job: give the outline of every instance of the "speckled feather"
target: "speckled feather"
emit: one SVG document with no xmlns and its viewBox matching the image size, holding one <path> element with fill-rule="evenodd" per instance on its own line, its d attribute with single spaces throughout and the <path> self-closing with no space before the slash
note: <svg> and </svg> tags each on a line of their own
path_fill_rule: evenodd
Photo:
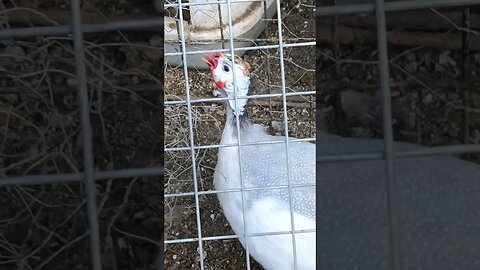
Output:
<svg viewBox="0 0 480 270">
<path fill-rule="evenodd" d="M 291 185 L 315 183 L 315 145 L 307 142 L 290 142 L 289 147 L 289 163 L 287 163 L 286 143 L 241 146 L 241 161 L 237 146 L 219 148 L 218 162 L 215 169 L 214 182 L 216 190 L 240 189 L 242 179 L 245 188 L 256 188 L 282 186 L 288 186 L 287 164 L 290 163 Z M 248 234 L 275 232 L 283 232 L 292 230 L 288 188 L 246 191 L 243 197 L 240 192 L 231 192 L 219 193 L 218 197 L 224 213 L 230 225 L 236 234 L 244 234 L 246 229 Z M 248 246 L 250 253 L 265 269 L 276 270 L 292 270 L 294 265 L 292 236 L 288 234 L 282 234 L 248 238 Z M 212 71 L 212 75 L 219 90 L 225 96 L 232 98 L 235 93 L 240 96 L 248 94 L 249 80 L 248 72 L 249 64 L 237 58 L 234 68 L 230 56 L 220 53 L 210 54 L 206 60 Z M 236 109 L 233 101 L 226 102 L 227 118 L 220 144 L 234 144 L 238 142 L 238 136 L 236 120 L 236 112 L 241 119 L 240 124 L 241 144 L 276 141 L 284 141 L 286 137 L 274 136 L 267 134 L 262 126 L 251 123 L 246 118 L 246 99 L 240 99 Z M 295 230 L 315 230 L 315 187 L 308 187 L 292 187 L 293 214 Z M 315 232 L 295 234 L 297 262 L 298 269 L 306 270 L 315 269 Z M 237 86 L 234 92 L 232 70 L 235 70 Z M 239 238 L 242 245 L 246 247 L 245 238 Z M 242 175 L 240 171 L 240 163 L 242 168 Z M 244 212 L 246 224 L 244 224 Z"/>
<path fill-rule="evenodd" d="M 242 202 L 245 206 L 247 229 L 248 233 L 265 233 L 291 230 L 290 208 L 287 188 L 277 189 L 257 190 L 245 192 L 244 202 L 240 192 L 219 193 L 218 197 L 228 221 L 237 234 L 244 234 Z M 242 162 L 243 180 L 245 188 L 254 188 L 284 186 L 288 185 L 287 171 L 286 144 L 242 145 Z M 293 269 L 292 235 L 278 235 L 274 236 L 249 238 L 249 246 L 252 256 L 267 269 Z M 289 153 L 292 185 L 315 183 L 315 145 L 307 142 L 290 142 L 289 147 Z M 238 147 L 230 147 L 220 148 L 214 181 L 217 190 L 237 189 L 241 187 Z M 315 187 L 292 187 L 295 230 L 310 230 L 315 228 Z M 304 234 L 296 234 L 297 260 L 299 269 L 315 269 L 315 236 L 313 232 Z M 241 131 L 241 143 L 248 143 L 285 140 L 285 137 L 267 135 L 262 126 L 254 124 L 244 124 Z M 236 127 L 228 121 L 222 136 L 221 144 L 229 144 L 237 142 Z M 244 240 L 240 238 L 241 243 L 245 245 Z M 231 109 L 228 109 L 232 116 Z"/>
<path fill-rule="evenodd" d="M 244 184 L 246 188 L 272 187 L 277 186 L 284 186 L 288 185 L 287 167 L 286 144 L 281 143 L 279 144 L 272 144 L 244 146 L 242 151 L 243 177 Z M 289 152 L 291 180 L 291 184 L 312 184 L 315 180 L 315 145 L 307 142 L 289 142 Z M 294 211 L 315 220 L 315 189 L 311 187 L 309 188 L 294 188 L 293 193 Z M 285 140 L 285 137 L 277 136 L 273 136 L 266 134 L 263 127 L 255 124 L 247 127 L 243 134 L 246 135 L 243 139 L 243 143 L 277 141 Z M 265 190 L 255 191 L 247 193 L 247 198 L 250 206 L 252 202 L 265 197 L 274 197 L 288 204 L 288 189 L 275 189 L 273 190 Z"/>
</svg>

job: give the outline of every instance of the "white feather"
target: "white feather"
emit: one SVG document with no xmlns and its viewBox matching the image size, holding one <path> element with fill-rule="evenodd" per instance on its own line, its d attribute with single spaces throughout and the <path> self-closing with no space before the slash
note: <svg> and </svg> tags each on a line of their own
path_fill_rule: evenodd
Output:
<svg viewBox="0 0 480 270">
<path fill-rule="evenodd" d="M 248 234 L 291 231 L 290 206 L 288 196 L 288 188 L 282 189 L 246 191 L 244 202 Z M 264 144 L 266 145 L 242 146 L 242 164 L 244 187 L 249 188 L 267 187 L 288 185 L 286 151 L 285 144 Z M 248 237 L 248 245 L 250 253 L 265 269 L 280 270 L 288 270 L 293 269 L 293 247 L 291 234 L 280 235 Z M 314 144 L 303 142 L 291 142 L 289 146 L 292 184 L 306 184 L 315 182 L 315 148 Z M 220 190 L 237 189 L 241 187 L 238 147 L 225 147 L 219 149 L 219 155 L 215 173 L 215 189 Z M 293 187 L 293 212 L 295 230 L 315 230 L 315 187 Z M 244 229 L 242 203 L 242 196 L 240 192 L 218 193 L 219 200 L 226 217 L 236 234 L 244 234 Z M 315 269 L 315 233 L 295 233 L 298 269 Z M 241 144 L 256 142 L 285 140 L 285 137 L 267 135 L 262 126 L 256 125 L 245 125 L 242 130 Z M 227 121 L 222 137 L 221 144 L 230 144 L 236 142 L 236 127 Z M 241 243 L 245 246 L 245 240 L 240 238 Z M 233 115 L 229 107 L 229 115 Z"/>
</svg>

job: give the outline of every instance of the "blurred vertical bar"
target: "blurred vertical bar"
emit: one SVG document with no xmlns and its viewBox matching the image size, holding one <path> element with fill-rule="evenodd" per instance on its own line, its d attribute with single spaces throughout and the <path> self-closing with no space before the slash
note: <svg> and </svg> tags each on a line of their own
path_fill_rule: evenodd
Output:
<svg viewBox="0 0 480 270">
<path fill-rule="evenodd" d="M 94 163 L 92 141 L 92 134 L 89 111 L 89 106 L 85 60 L 81 16 L 80 0 L 73 0 L 71 6 L 74 50 L 77 79 L 77 89 L 78 101 L 80 109 L 81 132 L 83 147 L 83 153 L 85 177 L 84 179 L 86 187 L 87 211 L 90 235 L 90 250 L 91 270 L 102 270 L 99 234 L 99 227 L 97 211 L 95 180 L 93 175 Z"/>
<path fill-rule="evenodd" d="M 205 257 L 204 255 L 202 233 L 201 220 L 200 207 L 200 203 L 198 191 L 199 190 L 198 186 L 196 158 L 195 149 L 194 150 L 195 141 L 193 127 L 192 107 L 191 103 L 190 88 L 187 59 L 186 48 L 186 43 L 184 21 L 182 10 L 183 10 L 182 0 L 178 0 L 179 10 L 179 23 L 178 25 L 181 44 L 181 48 L 183 64 L 183 70 L 185 82 L 185 91 L 187 103 L 187 113 L 189 132 L 189 137 L 190 149 L 192 164 L 192 175 L 194 186 L 195 209 L 196 217 L 197 228 L 198 244 L 199 259 L 200 269 L 203 270 L 205 269 L 204 262 Z"/>
<path fill-rule="evenodd" d="M 399 250 L 398 219 L 398 212 L 394 164 L 393 135 L 391 100 L 391 95 L 389 81 L 389 75 L 386 28 L 384 2 L 383 0 L 375 0 L 375 9 L 377 32 L 377 38 L 378 56 L 379 62 L 378 66 L 379 72 L 379 80 L 382 97 L 381 101 L 382 103 L 383 128 L 385 148 L 385 165 L 387 181 L 387 207 L 389 222 L 390 249 L 391 253 L 391 266 L 393 270 L 400 270 Z"/>
<path fill-rule="evenodd" d="M 164 72 L 159 73 L 160 79 L 160 91 L 159 96 L 162 108 L 163 114 L 159 116 L 161 123 L 161 128 L 162 128 L 160 136 L 161 136 L 160 142 L 162 145 L 161 160 L 161 164 L 162 168 L 165 168 L 164 157 L 165 142 L 164 113 L 164 80 L 165 76 Z M 165 229 L 163 225 L 161 229 L 162 233 L 160 241 L 161 245 L 159 248 L 159 255 L 157 258 L 157 270 L 164 269 L 164 265 L 165 235 Z M 154 4 L 156 8 L 159 13 L 159 19 L 161 22 L 161 24 L 164 28 L 164 0 L 154 0 Z M 165 70 L 164 67 L 165 60 L 165 56 L 159 60 L 160 70 Z M 162 209 L 164 212 L 164 205 L 165 199 L 164 195 L 165 191 L 163 188 L 162 201 Z M 165 172 L 163 169 L 162 174 L 162 182 L 164 183 Z M 164 31 L 162 31 L 160 38 L 164 41 Z M 162 44 L 163 55 L 165 54 L 165 50 Z M 160 43 L 163 44 L 163 42 Z"/>
</svg>

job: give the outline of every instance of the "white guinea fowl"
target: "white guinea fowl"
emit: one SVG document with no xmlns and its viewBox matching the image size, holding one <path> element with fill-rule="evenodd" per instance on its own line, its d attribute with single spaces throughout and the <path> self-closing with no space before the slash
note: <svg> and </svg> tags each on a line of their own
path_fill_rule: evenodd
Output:
<svg viewBox="0 0 480 270">
<path fill-rule="evenodd" d="M 246 191 L 244 204 L 247 234 L 291 231 L 291 218 L 288 188 Z M 259 188 L 279 186 L 288 186 L 286 143 L 247 145 L 241 147 L 244 188 Z M 292 234 L 248 237 L 249 254 L 266 269 L 273 270 L 294 269 Z M 236 57 L 234 70 L 231 57 L 227 54 L 217 53 L 208 55 L 205 59 L 210 68 L 219 92 L 222 97 L 234 98 L 233 72 L 235 72 L 236 91 L 237 97 L 248 95 L 250 79 L 248 63 Z M 285 137 L 268 135 L 262 126 L 250 122 L 247 118 L 247 99 L 237 99 L 238 113 L 235 109 L 235 100 L 226 101 L 227 117 L 220 144 L 237 144 L 237 136 L 236 113 L 240 120 L 240 144 L 286 140 Z M 289 155 L 291 182 L 293 185 L 310 184 L 315 183 L 315 145 L 307 142 L 289 142 Z M 241 188 L 240 164 L 238 146 L 219 148 L 218 158 L 214 178 L 215 189 L 220 191 Z M 315 230 L 315 187 L 311 186 L 292 187 L 292 199 L 295 230 Z M 238 192 L 218 193 L 218 198 L 228 221 L 236 234 L 244 234 L 244 221 L 242 205 L 242 194 Z M 295 233 L 297 267 L 302 270 L 315 269 L 315 232 Z M 245 248 L 245 238 L 240 238 L 241 243 Z"/>
</svg>

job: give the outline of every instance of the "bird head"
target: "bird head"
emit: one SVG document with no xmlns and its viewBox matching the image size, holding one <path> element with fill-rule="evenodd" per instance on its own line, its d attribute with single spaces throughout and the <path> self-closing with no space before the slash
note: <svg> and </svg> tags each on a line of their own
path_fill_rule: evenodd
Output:
<svg viewBox="0 0 480 270">
<path fill-rule="evenodd" d="M 235 57 L 235 69 L 233 66 L 233 61 L 231 55 L 219 52 L 221 53 L 212 53 L 208 54 L 203 59 L 209 67 L 215 83 L 222 97 L 234 98 L 235 91 L 237 96 L 247 96 L 250 82 L 250 77 L 249 73 L 250 65 L 238 57 Z M 237 99 L 237 102 L 240 115 L 242 115 L 246 109 L 247 99 Z M 234 112 L 235 114 L 235 100 L 229 100 L 228 103 Z M 234 72 L 235 74 L 235 86 L 234 83 Z"/>
</svg>

